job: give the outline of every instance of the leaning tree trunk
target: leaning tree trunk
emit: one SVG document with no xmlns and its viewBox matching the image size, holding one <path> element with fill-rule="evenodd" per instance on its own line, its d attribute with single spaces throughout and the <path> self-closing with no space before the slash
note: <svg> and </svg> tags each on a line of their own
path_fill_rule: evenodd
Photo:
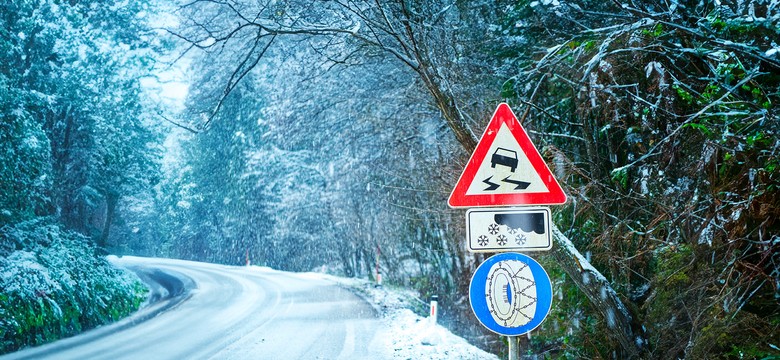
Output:
<svg viewBox="0 0 780 360">
<path fill-rule="evenodd" d="M 607 327 L 612 338 L 619 342 L 624 353 L 622 358 L 632 358 L 638 355 L 643 340 L 633 332 L 631 315 L 626 307 L 607 279 L 587 261 L 568 238 L 553 223 L 552 232 L 555 245 L 551 252 L 558 264 L 586 296 L 595 310 L 599 313 L 606 323 Z"/>
</svg>

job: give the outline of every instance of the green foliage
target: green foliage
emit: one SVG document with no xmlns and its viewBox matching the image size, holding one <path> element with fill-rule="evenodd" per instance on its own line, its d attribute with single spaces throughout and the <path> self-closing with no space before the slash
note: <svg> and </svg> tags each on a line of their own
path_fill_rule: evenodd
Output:
<svg viewBox="0 0 780 360">
<path fill-rule="evenodd" d="M 501 97 L 504 98 L 514 98 L 516 94 L 516 93 L 515 89 L 517 85 L 516 85 L 514 80 L 512 79 L 508 79 L 503 85 L 501 91 Z"/>
<path fill-rule="evenodd" d="M 76 230 L 103 243 L 108 236 L 116 203 L 120 197 L 138 193 L 140 188 L 153 185 L 159 154 L 151 144 L 158 141 L 141 102 L 138 78 L 145 73 L 151 46 L 139 35 L 145 27 L 140 13 L 149 9 L 149 1 L 137 1 L 122 4 L 112 1 L 65 2 L 57 1 L 18 1 L 0 0 L 0 129 L 0 298 L 0 353 L 44 343 L 116 320 L 137 309 L 146 291 L 137 278 L 116 269 L 96 255 L 90 239 L 64 229 Z"/>
<path fill-rule="evenodd" d="M 49 193 L 51 182 L 50 144 L 40 125 L 34 121 L 28 112 L 16 100 L 23 94 L 8 86 L 8 79 L 0 73 L 0 122 L 0 158 L 4 159 L 0 167 L 0 225 L 30 219 L 37 215 L 45 213 L 50 202 Z"/>
<path fill-rule="evenodd" d="M 616 169 L 611 172 L 611 177 L 612 181 L 624 189 L 628 187 L 628 172 L 626 168 L 619 168 L 621 169 Z"/>
<path fill-rule="evenodd" d="M 655 276 L 662 282 L 657 286 L 662 287 L 668 287 L 677 288 L 689 285 L 690 279 L 687 273 L 693 259 L 693 253 L 690 247 L 685 244 L 680 244 L 659 248 L 656 252 L 655 260 L 656 260 Z"/>
<path fill-rule="evenodd" d="M 531 348 L 527 349 L 529 355 L 545 352 L 556 359 L 574 359 L 599 357 L 599 353 L 610 351 L 607 347 L 598 345 L 604 341 L 597 334 L 599 326 L 597 318 L 592 315 L 591 305 L 585 296 L 554 261 L 542 257 L 538 259 L 548 274 L 553 285 L 553 302 L 550 313 L 540 327 L 533 331 L 530 344 Z M 597 349 L 587 348 L 581 345 L 586 343 L 596 345 Z"/>
<path fill-rule="evenodd" d="M 94 247 L 88 245 L 84 237 L 72 232 L 64 231 L 51 220 L 40 219 L 0 228 L 0 239 L 5 246 L 0 249 L 0 311 L 3 315 L 0 322 L 0 353 L 5 353 L 67 337 L 88 329 L 115 321 L 138 309 L 141 303 L 145 299 L 147 290 L 137 277 L 128 272 L 115 268 L 104 259 L 96 256 Z"/>
<path fill-rule="evenodd" d="M 0 174 L 0 182 L 5 186 L 0 203 L 0 218 L 15 221 L 25 220 L 37 215 L 50 215 L 56 212 L 67 227 L 104 242 L 114 216 L 115 205 L 118 200 L 154 183 L 159 153 L 151 144 L 158 141 L 140 97 L 141 88 L 138 79 L 147 73 L 154 47 L 149 38 L 141 35 L 147 26 L 143 15 L 151 8 L 148 1 L 136 1 L 128 4 L 111 1 L 68 2 L 48 1 L 3 1 L 0 5 L 3 10 L 0 43 L 0 62 L 4 64 L 0 71 L 0 106 L 4 128 L 0 130 L 4 147 L 13 148 L 1 154 L 5 163 L 20 164 L 17 168 L 6 167 Z M 21 196 L 32 200 L 24 210 L 14 199 Z"/>
<path fill-rule="evenodd" d="M 679 85 L 675 83 L 672 87 L 676 92 L 678 97 L 684 102 L 689 105 L 693 104 L 694 100 L 694 98 L 692 94 Z"/>
<path fill-rule="evenodd" d="M 659 37 L 664 34 L 664 27 L 662 23 L 658 23 L 651 29 L 642 29 L 641 32 L 643 35 L 656 38 Z"/>
<path fill-rule="evenodd" d="M 715 7 L 712 11 L 705 16 L 706 21 L 704 25 L 719 35 L 737 41 L 751 40 L 768 36 L 775 36 L 780 35 L 780 27 L 777 26 L 776 19 L 768 18 L 757 18 L 736 16 L 726 7 Z"/>
<path fill-rule="evenodd" d="M 556 222 L 582 251 L 591 251 L 593 264 L 605 274 L 633 314 L 633 335 L 644 339 L 644 356 L 651 358 L 758 358 L 774 355 L 771 344 L 778 344 L 778 325 L 772 322 L 779 315 L 780 245 L 774 240 L 780 231 L 780 192 L 779 126 L 780 66 L 774 51 L 780 28 L 776 10 L 750 0 L 742 7 L 731 4 L 715 5 L 705 2 L 668 6 L 633 1 L 622 8 L 617 2 L 599 3 L 585 0 L 551 5 L 540 2 L 517 4 L 504 24 L 522 23 L 524 27 L 507 31 L 528 41 L 521 45 L 538 51 L 521 51 L 517 57 L 534 62 L 512 76 L 516 98 L 534 102 L 537 120 L 532 123 L 546 133 L 573 135 L 583 141 L 572 141 L 569 136 L 543 138 L 566 160 L 567 184 L 576 204 L 556 215 Z M 603 357 L 618 346 L 606 339 L 594 343 L 580 342 L 580 353 L 587 357 Z M 581 327 L 572 337 L 597 337 L 603 328 L 598 324 L 592 328 Z M 764 340 L 753 334 L 770 334 Z M 524 86 L 539 83 L 539 89 Z"/>
</svg>

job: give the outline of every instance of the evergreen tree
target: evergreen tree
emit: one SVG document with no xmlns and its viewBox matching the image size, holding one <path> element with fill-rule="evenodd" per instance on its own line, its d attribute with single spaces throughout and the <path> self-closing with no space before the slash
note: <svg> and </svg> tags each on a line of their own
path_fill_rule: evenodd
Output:
<svg viewBox="0 0 780 360">
<path fill-rule="evenodd" d="M 246 177 L 250 149 L 263 146 L 264 129 L 259 121 L 262 108 L 261 95 L 253 84 L 254 79 L 251 75 L 224 101 L 223 109 L 218 118 L 207 131 L 193 135 L 182 143 L 186 164 L 180 180 L 172 178 L 189 190 L 177 203 L 172 214 L 185 213 L 184 220 L 174 225 L 185 231 L 176 231 L 180 236 L 173 240 L 174 254 L 186 258 L 232 264 L 243 264 L 248 255 L 251 260 L 263 257 L 261 252 L 268 247 L 265 241 L 272 225 L 271 219 L 267 216 L 265 191 L 254 183 L 259 179 Z M 188 97 L 186 115 L 195 116 L 209 110 L 214 98 L 210 92 L 218 91 L 212 79 L 216 70 L 209 61 L 201 60 L 193 71 L 198 75 Z"/>
</svg>

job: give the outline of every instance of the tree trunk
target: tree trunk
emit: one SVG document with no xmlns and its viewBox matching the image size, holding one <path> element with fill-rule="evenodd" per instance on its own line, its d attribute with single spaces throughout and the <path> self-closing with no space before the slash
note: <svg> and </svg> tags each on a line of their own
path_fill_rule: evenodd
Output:
<svg viewBox="0 0 780 360">
<path fill-rule="evenodd" d="M 456 139 L 460 143 L 467 153 L 471 154 L 477 145 L 477 140 L 468 128 L 463 120 L 463 117 L 457 107 L 453 98 L 445 94 L 438 83 L 426 70 L 426 66 L 421 66 L 417 71 L 434 99 L 435 102 Z"/>
<path fill-rule="evenodd" d="M 102 253 L 107 253 L 107 243 L 110 232 L 110 228 L 112 224 L 114 218 L 117 202 L 118 204 L 118 196 L 114 195 L 108 195 L 106 198 L 106 214 L 104 226 L 100 237 L 97 243 L 98 250 Z"/>
</svg>

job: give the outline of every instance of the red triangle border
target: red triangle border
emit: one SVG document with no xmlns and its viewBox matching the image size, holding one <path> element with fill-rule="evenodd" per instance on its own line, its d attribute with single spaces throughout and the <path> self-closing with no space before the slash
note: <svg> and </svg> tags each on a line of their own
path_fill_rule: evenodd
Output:
<svg viewBox="0 0 780 360">
<path fill-rule="evenodd" d="M 507 103 L 500 103 L 492 118 L 464 169 L 448 200 L 449 206 L 454 208 L 469 207 L 531 205 L 556 205 L 565 203 L 567 198 L 558 182 L 510 108 Z M 500 194 L 478 194 L 466 195 L 467 191 L 473 182 L 477 172 L 487 157 L 490 149 L 502 124 L 506 124 L 515 139 L 548 190 L 548 192 L 539 192 Z"/>
</svg>

